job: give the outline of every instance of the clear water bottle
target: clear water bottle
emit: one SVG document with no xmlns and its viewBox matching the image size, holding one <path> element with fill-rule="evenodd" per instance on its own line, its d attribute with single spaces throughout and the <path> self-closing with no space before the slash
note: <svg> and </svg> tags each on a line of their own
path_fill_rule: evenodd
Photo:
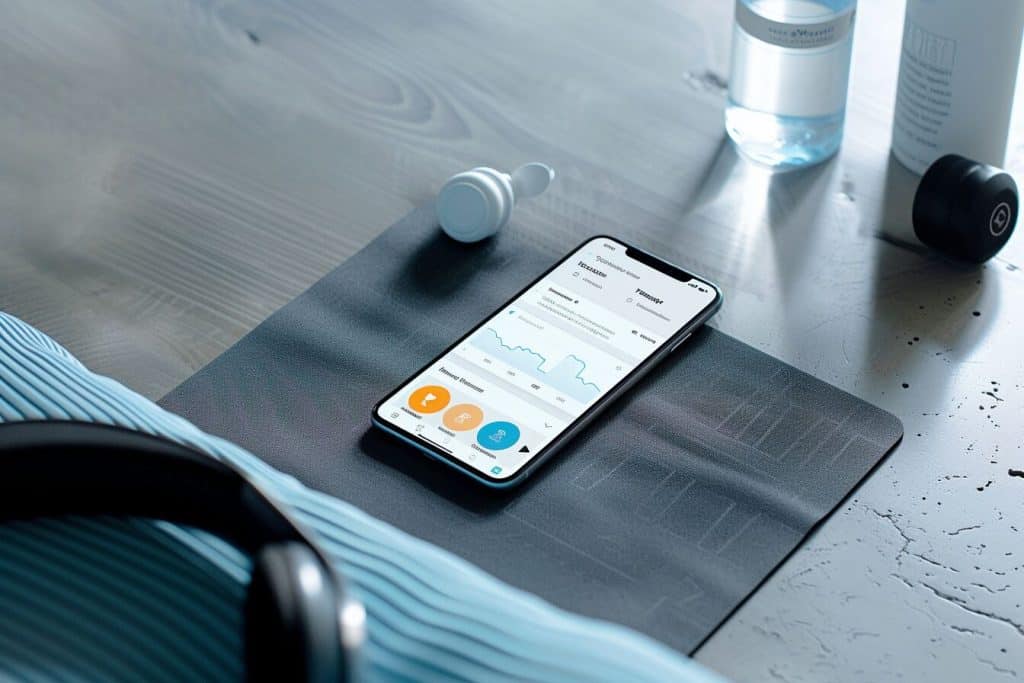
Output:
<svg viewBox="0 0 1024 683">
<path fill-rule="evenodd" d="M 842 139 L 850 66 L 856 0 L 737 0 L 728 103 L 725 116 L 726 130 L 743 154 L 759 162 L 778 168 L 794 168 L 815 164 L 828 158 L 836 152 Z"/>
</svg>

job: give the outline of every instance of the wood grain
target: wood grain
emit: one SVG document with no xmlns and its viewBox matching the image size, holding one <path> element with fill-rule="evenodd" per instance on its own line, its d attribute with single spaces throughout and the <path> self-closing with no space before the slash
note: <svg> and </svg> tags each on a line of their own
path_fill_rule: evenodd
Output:
<svg viewBox="0 0 1024 683">
<path fill-rule="evenodd" d="M 0 307 L 48 331 L 92 368 L 158 398 L 435 191 L 449 174 L 482 163 L 506 168 L 534 158 L 554 164 L 559 175 L 550 192 L 517 210 L 515 221 L 542 221 L 554 246 L 582 225 L 674 253 L 721 284 L 729 301 L 715 324 L 725 331 L 898 414 L 905 422 L 909 440 L 841 512 L 703 649 L 701 660 L 742 680 L 887 680 L 909 671 L 938 680 L 1024 674 L 1020 642 L 1024 582 L 1002 588 L 1020 568 L 1018 520 L 1024 513 L 1020 482 L 1004 475 L 1009 464 L 1021 465 L 1022 428 L 1009 416 L 1023 408 L 1024 364 L 1020 363 L 1024 246 L 1020 237 L 984 269 L 964 269 L 904 243 L 913 178 L 887 157 L 903 3 L 865 0 L 860 5 L 846 139 L 838 159 L 808 171 L 774 176 L 736 156 L 721 132 L 733 11 L 731 2 L 687 0 L 481 3 L 467 0 L 381 1 L 7 0 L 0 29 Z M 1016 126 L 1008 166 L 1024 172 L 1024 146 Z M 974 537 L 949 531 L 978 524 Z M 986 396 L 999 381 L 1001 402 Z"/>
</svg>

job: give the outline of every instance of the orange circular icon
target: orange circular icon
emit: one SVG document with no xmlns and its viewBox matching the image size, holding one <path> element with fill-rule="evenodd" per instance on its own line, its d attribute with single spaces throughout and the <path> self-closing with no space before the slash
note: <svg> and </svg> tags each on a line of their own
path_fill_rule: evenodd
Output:
<svg viewBox="0 0 1024 683">
<path fill-rule="evenodd" d="M 458 404 L 450 408 L 443 416 L 443 422 L 445 426 L 454 431 L 463 431 L 476 428 L 483 421 L 483 412 L 477 405 L 468 404 Z"/>
<path fill-rule="evenodd" d="M 427 385 L 414 391 L 409 398 L 408 403 L 410 408 L 419 413 L 434 413 L 443 409 L 450 401 L 450 392 L 442 386 L 434 385 Z"/>
</svg>

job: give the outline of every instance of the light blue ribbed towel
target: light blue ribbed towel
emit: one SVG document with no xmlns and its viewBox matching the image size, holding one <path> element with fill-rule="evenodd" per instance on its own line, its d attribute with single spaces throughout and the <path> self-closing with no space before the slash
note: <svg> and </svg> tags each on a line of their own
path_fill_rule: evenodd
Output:
<svg viewBox="0 0 1024 683">
<path fill-rule="evenodd" d="M 368 611 L 369 638 L 360 663 L 364 681 L 610 681 L 614 683 L 680 681 L 707 683 L 722 680 L 676 652 L 628 629 L 571 614 L 499 581 L 456 556 L 383 523 L 340 500 L 309 489 L 235 445 L 209 435 L 111 379 L 94 374 L 49 337 L 10 315 L 0 313 L 0 422 L 34 419 L 73 419 L 120 425 L 183 442 L 238 466 L 293 509 L 298 518 L 310 527 Z M 232 680 L 241 675 L 240 608 L 249 571 L 248 559 L 227 544 L 206 534 L 156 521 L 81 518 L 19 522 L 0 526 L 0 680 Z"/>
</svg>

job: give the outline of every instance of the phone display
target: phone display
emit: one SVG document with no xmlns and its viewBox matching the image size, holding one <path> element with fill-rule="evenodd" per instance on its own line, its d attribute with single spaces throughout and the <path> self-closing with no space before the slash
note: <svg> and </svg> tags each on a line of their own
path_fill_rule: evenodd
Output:
<svg viewBox="0 0 1024 683">
<path fill-rule="evenodd" d="M 506 485 L 551 452 L 645 370 L 681 342 L 719 307 L 720 295 L 715 286 L 611 237 L 598 237 L 584 243 L 374 407 L 373 423 L 490 485 Z"/>
</svg>

